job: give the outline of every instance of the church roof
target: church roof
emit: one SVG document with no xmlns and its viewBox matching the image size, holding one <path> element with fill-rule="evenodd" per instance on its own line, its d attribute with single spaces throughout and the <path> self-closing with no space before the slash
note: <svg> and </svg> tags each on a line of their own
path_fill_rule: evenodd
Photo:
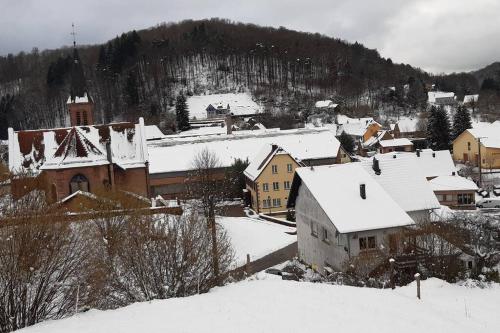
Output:
<svg viewBox="0 0 500 333">
<path fill-rule="evenodd" d="M 13 172 L 28 172 L 37 175 L 42 169 L 64 168 L 88 165 L 108 164 L 106 145 L 109 142 L 112 162 L 124 169 L 139 167 L 144 167 L 148 157 L 143 119 L 140 118 L 139 124 L 129 123 L 117 123 L 105 125 L 81 126 L 64 128 L 18 131 L 9 128 L 9 169 Z"/>
</svg>

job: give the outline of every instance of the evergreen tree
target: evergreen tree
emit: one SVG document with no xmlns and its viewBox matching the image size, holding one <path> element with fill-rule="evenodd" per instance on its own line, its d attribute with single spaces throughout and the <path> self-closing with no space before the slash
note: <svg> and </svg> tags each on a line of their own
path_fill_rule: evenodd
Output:
<svg viewBox="0 0 500 333">
<path fill-rule="evenodd" d="M 454 116 L 453 123 L 452 136 L 452 140 L 456 139 L 461 133 L 468 129 L 472 128 L 471 120 L 469 112 L 465 107 L 461 106 L 459 106 Z"/>
<path fill-rule="evenodd" d="M 139 96 L 137 79 L 135 73 L 131 71 L 127 77 L 125 88 L 124 90 L 127 103 L 128 106 L 136 106 L 138 105 L 140 100 Z"/>
<path fill-rule="evenodd" d="M 425 107 L 425 106 L 427 102 L 427 96 L 423 82 L 421 80 L 411 77 L 409 80 L 409 89 L 407 97 L 409 105 L 410 104 L 413 108 Z"/>
<path fill-rule="evenodd" d="M 339 141 L 341 145 L 341 146 L 347 153 L 351 155 L 354 154 L 355 144 L 353 138 L 344 132 L 342 132 L 342 133 L 339 137 Z"/>
<path fill-rule="evenodd" d="M 450 122 L 446 111 L 442 107 L 438 107 L 432 106 L 430 111 L 430 115 L 428 119 L 427 132 L 427 137 L 430 147 L 434 150 L 449 150 L 451 142 L 450 137 Z"/>
<path fill-rule="evenodd" d="M 190 129 L 189 118 L 189 111 L 187 105 L 185 96 L 182 93 L 177 96 L 175 109 L 176 113 L 176 117 L 177 127 L 179 130 L 184 131 Z"/>
</svg>

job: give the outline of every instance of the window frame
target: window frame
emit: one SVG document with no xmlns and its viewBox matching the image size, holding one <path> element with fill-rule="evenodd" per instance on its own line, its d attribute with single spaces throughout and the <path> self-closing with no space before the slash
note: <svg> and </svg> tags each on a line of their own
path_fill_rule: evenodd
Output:
<svg viewBox="0 0 500 333">
<path fill-rule="evenodd" d="M 262 186 L 263 184 L 262 188 L 264 192 L 268 192 L 269 190 L 269 184 L 267 183 L 263 183 Z"/>
<path fill-rule="evenodd" d="M 292 163 L 288 163 L 287 166 L 287 171 L 288 173 L 292 173 L 293 171 L 293 165 Z"/>
<path fill-rule="evenodd" d="M 271 165 L 272 172 L 273 174 L 277 174 L 278 172 L 278 166 L 276 164 L 272 164 L 274 165 Z"/>
<path fill-rule="evenodd" d="M 280 189 L 279 182 L 273 182 L 273 191 L 279 191 Z"/>
</svg>

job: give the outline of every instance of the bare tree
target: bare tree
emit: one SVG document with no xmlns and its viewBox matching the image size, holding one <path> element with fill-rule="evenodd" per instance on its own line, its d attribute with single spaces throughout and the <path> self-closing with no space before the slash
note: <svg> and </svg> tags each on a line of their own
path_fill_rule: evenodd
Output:
<svg viewBox="0 0 500 333">
<path fill-rule="evenodd" d="M 200 209 L 207 220 L 207 224 L 211 231 L 212 237 L 212 260 L 213 272 L 216 280 L 216 284 L 220 284 L 219 277 L 220 273 L 218 243 L 217 245 L 216 215 L 221 213 L 223 208 L 222 203 L 226 197 L 228 186 L 222 166 L 219 159 L 215 153 L 206 148 L 197 153 L 194 158 L 192 164 L 192 170 L 188 184 L 190 195 L 196 199 Z"/>
<path fill-rule="evenodd" d="M 83 301 L 86 288 L 82 288 L 82 294 L 78 295 L 82 282 L 79 278 L 85 274 L 87 259 L 88 242 L 85 236 L 84 225 L 73 226 L 64 222 L 55 222 L 46 218 L 48 209 L 43 200 L 43 194 L 33 192 L 13 204 L 8 198 L 3 200 L 4 206 L 0 228 L 0 332 L 7 332 L 35 324 L 44 320 L 61 318 L 78 309 L 77 300 L 79 296 Z"/>
</svg>

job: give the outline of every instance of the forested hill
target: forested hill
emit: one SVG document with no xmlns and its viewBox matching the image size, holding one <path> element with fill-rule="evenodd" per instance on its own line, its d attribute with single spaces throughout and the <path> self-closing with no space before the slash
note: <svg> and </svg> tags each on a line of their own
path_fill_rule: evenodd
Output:
<svg viewBox="0 0 500 333">
<path fill-rule="evenodd" d="M 332 97 L 345 105 L 372 104 L 380 102 L 380 89 L 416 81 L 419 86 L 431 82 L 428 74 L 409 65 L 395 64 L 389 59 L 382 58 L 376 50 L 369 49 L 358 43 L 352 43 L 318 34 L 303 33 L 282 28 L 259 27 L 255 25 L 234 23 L 219 19 L 199 21 L 185 21 L 174 24 L 164 24 L 145 30 L 126 33 L 102 45 L 79 46 L 78 50 L 90 93 L 96 103 L 98 121 L 105 122 L 122 119 L 135 119 L 144 115 L 149 122 L 157 122 L 167 115 L 178 93 L 194 94 L 248 90 L 270 107 L 278 106 L 285 112 L 297 112 L 314 98 Z M 65 48 L 49 51 L 37 51 L 0 57 L 0 96 L 2 100 L 0 112 L 0 136 L 4 137 L 6 125 L 21 129 L 63 125 L 66 112 L 65 104 L 68 97 L 72 58 L 72 49 Z"/>
</svg>

